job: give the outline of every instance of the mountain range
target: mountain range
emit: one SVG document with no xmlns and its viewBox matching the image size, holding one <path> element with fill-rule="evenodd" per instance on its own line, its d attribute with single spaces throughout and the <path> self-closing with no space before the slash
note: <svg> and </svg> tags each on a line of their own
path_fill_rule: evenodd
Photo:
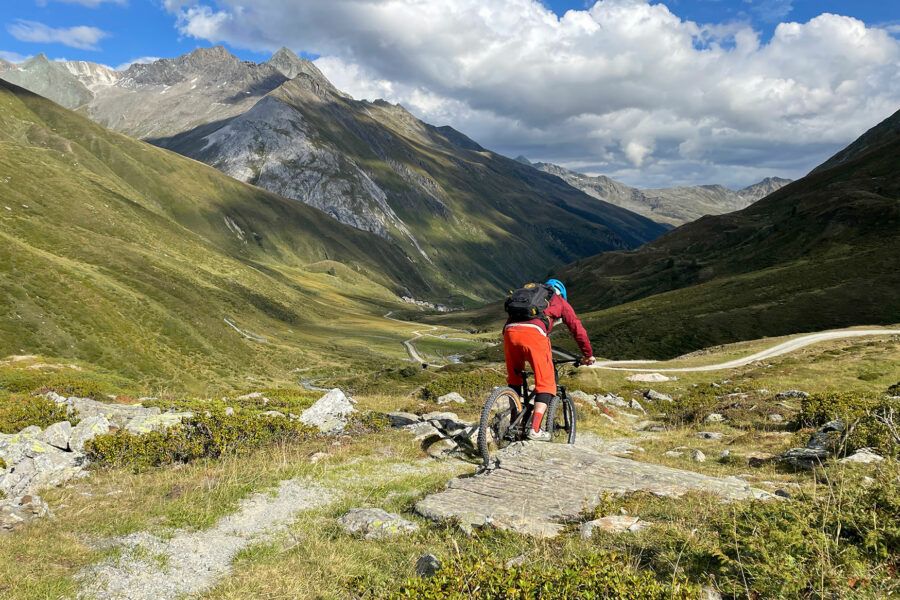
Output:
<svg viewBox="0 0 900 600">
<path fill-rule="evenodd" d="M 544 273 L 555 266 L 608 250 L 634 248 L 666 231 L 666 227 L 618 206 L 594 199 L 555 177 L 489 151 L 452 128 L 427 125 L 396 104 L 358 101 L 336 89 L 312 63 L 283 48 L 263 64 L 241 61 L 220 47 L 197 50 L 181 57 L 134 65 L 121 73 L 90 63 L 55 63 L 41 54 L 0 76 L 83 114 L 100 124 L 201 161 L 237 179 L 318 208 L 343 223 L 375 234 L 401 250 L 428 284 L 427 299 L 452 304 L 491 297 L 497 290 Z"/>
<path fill-rule="evenodd" d="M 705 215 L 718 215 L 742 209 L 788 184 L 792 180 L 775 177 L 768 177 L 757 183 L 736 191 L 719 184 L 642 190 L 634 188 L 605 176 L 590 176 L 550 163 L 533 163 L 524 157 L 517 157 L 518 161 L 560 178 L 572 186 L 599 200 L 611 203 L 647 217 L 661 223 L 677 226 L 693 221 Z"/>
<path fill-rule="evenodd" d="M 803 178 L 778 190 L 741 211 L 697 219 L 635 250 L 610 252 L 579 261 L 560 270 L 557 275 L 569 284 L 571 298 L 582 312 L 600 353 L 610 356 L 668 358 L 694 349 L 740 340 L 864 324 L 893 324 L 900 320 L 900 114 L 895 113 Z"/>
</svg>

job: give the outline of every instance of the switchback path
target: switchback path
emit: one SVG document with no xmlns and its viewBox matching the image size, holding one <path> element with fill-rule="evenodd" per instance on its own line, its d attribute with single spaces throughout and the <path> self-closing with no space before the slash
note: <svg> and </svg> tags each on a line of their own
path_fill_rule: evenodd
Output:
<svg viewBox="0 0 900 600">
<path fill-rule="evenodd" d="M 744 366 L 757 361 L 782 355 L 799 349 L 806 346 L 825 341 L 855 337 L 881 335 L 900 335 L 900 329 L 861 329 L 859 330 L 850 330 L 823 332 L 802 336 L 777 345 L 749 356 L 717 364 L 692 367 L 672 368 L 644 368 L 640 366 L 628 366 L 632 365 L 649 365 L 659 361 L 648 360 L 606 361 L 596 363 L 589 368 L 626 371 L 659 372 L 697 372 L 730 369 Z"/>
<path fill-rule="evenodd" d="M 390 311 L 383 316 L 389 320 L 408 325 L 421 325 L 430 328 L 424 333 L 418 330 L 411 331 L 415 336 L 401 343 L 409 355 L 412 361 L 420 363 L 427 363 L 428 361 L 420 355 L 413 344 L 414 341 L 426 336 L 436 337 L 442 339 L 464 341 L 470 341 L 464 338 L 454 338 L 446 337 L 450 334 L 434 335 L 432 332 L 439 329 L 451 329 L 451 331 L 463 331 L 446 327 L 441 327 L 423 324 L 410 321 L 405 321 L 393 318 L 390 316 L 394 311 Z"/>
</svg>

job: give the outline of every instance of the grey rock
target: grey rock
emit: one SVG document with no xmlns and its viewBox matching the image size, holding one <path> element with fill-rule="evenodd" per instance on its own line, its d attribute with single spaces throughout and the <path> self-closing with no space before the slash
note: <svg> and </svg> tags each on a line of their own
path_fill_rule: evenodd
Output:
<svg viewBox="0 0 900 600">
<path fill-rule="evenodd" d="M 323 396 L 300 416 L 300 421 L 306 425 L 317 428 L 324 433 L 336 433 L 342 431 L 347 423 L 347 418 L 353 413 L 357 412 L 351 401 L 340 389 L 334 388 Z"/>
<path fill-rule="evenodd" d="M 440 431 L 428 422 L 417 422 L 403 427 L 404 430 L 408 431 L 414 435 L 414 441 L 419 441 L 434 436 L 440 436 Z"/>
<path fill-rule="evenodd" d="M 731 458 L 731 451 L 729 450 L 724 450 L 719 453 L 719 458 L 720 462 L 726 463 L 730 462 Z"/>
<path fill-rule="evenodd" d="M 15 498 L 23 495 L 35 493 L 47 488 L 62 485 L 80 474 L 83 470 L 83 461 L 82 457 L 71 452 L 65 452 L 41 442 L 34 441 L 28 450 L 28 454 L 4 470 L 0 471 L 0 489 L 8 498 Z"/>
<path fill-rule="evenodd" d="M 436 436 L 425 440 L 425 449 L 428 454 L 434 458 L 447 458 L 452 456 L 459 451 L 458 444 L 452 440 L 445 437 Z"/>
<path fill-rule="evenodd" d="M 595 397 L 596 401 L 602 403 L 617 407 L 627 407 L 629 403 L 620 396 L 612 394 L 608 394 L 604 395 L 598 395 Z"/>
<path fill-rule="evenodd" d="M 700 592 L 700 596 L 698 600 L 722 600 L 722 596 L 720 592 L 714 588 L 710 586 L 702 586 Z"/>
<path fill-rule="evenodd" d="M 653 401 L 657 401 L 674 402 L 672 397 L 666 394 L 658 392 L 652 389 L 650 389 L 645 393 L 645 397 Z"/>
<path fill-rule="evenodd" d="M 716 413 L 711 413 L 704 418 L 704 422 L 709 423 L 718 423 L 723 422 L 727 419 L 722 414 Z"/>
<path fill-rule="evenodd" d="M 808 392 L 797 390 L 786 390 L 776 394 L 776 399 L 795 398 L 808 398 L 809 396 Z"/>
<path fill-rule="evenodd" d="M 639 373 L 626 377 L 627 380 L 635 382 L 664 382 L 676 379 L 678 377 L 670 377 L 663 375 L 660 373 Z"/>
<path fill-rule="evenodd" d="M 70 436 L 69 445 L 72 451 L 77 452 L 83 452 L 85 443 L 97 436 L 109 433 L 111 425 L 110 421 L 104 416 L 90 416 L 80 421 L 73 429 Z"/>
<path fill-rule="evenodd" d="M 498 527 L 550 538 L 562 530 L 564 521 L 573 520 L 599 503 L 605 492 L 619 494 L 642 490 L 650 493 L 677 498 L 692 490 L 703 490 L 717 494 L 725 499 L 772 498 L 771 494 L 750 487 L 744 482 L 732 479 L 723 479 L 683 470 L 608 455 L 584 446 L 563 444 L 514 443 L 497 453 L 498 467 L 479 475 L 451 480 L 445 491 L 430 495 L 416 504 L 416 511 L 421 515 L 438 521 L 454 519 L 471 527 Z M 540 490 L 541 494 L 523 494 L 520 490 Z"/>
<path fill-rule="evenodd" d="M 19 498 L 11 499 L 0 499 L 0 534 L 6 533 L 18 526 L 24 525 L 35 519 L 51 515 L 48 505 L 38 496 L 34 494 L 28 494 Z"/>
<path fill-rule="evenodd" d="M 380 539 L 418 531 L 419 525 L 410 521 L 396 514 L 387 512 L 379 508 L 355 508 L 350 510 L 338 520 L 347 533 L 361 535 L 368 539 Z"/>
<path fill-rule="evenodd" d="M 165 413 L 141 415 L 131 418 L 125 425 L 125 429 L 134 434 L 139 434 L 162 430 L 175 426 L 180 426 L 184 418 L 189 418 L 193 416 L 191 412 L 173 413 Z"/>
<path fill-rule="evenodd" d="M 710 440 L 718 440 L 723 438 L 725 434 L 720 432 L 707 432 L 698 432 L 697 435 L 698 438 Z"/>
<path fill-rule="evenodd" d="M 460 404 L 465 404 L 466 400 L 459 393 L 455 392 L 451 392 L 441 396 L 436 400 L 437 404 L 441 405 L 453 403 Z"/>
<path fill-rule="evenodd" d="M 641 412 L 646 412 L 639 402 L 635 399 L 633 399 L 629 402 L 628 407 L 634 410 L 637 410 Z"/>
<path fill-rule="evenodd" d="M 227 416 L 232 416 L 236 413 L 235 412 L 233 408 L 229 406 L 226 406 L 224 410 L 224 414 Z"/>
<path fill-rule="evenodd" d="M 706 458 L 705 454 L 701 451 L 696 449 L 691 452 L 691 460 L 695 462 L 705 462 Z"/>
<path fill-rule="evenodd" d="M 264 411 L 266 412 L 259 413 L 258 417 L 273 418 L 287 418 L 282 412 L 274 410 Z"/>
<path fill-rule="evenodd" d="M 403 427 L 420 422 L 420 417 L 412 413 L 398 411 L 388 413 L 387 417 L 390 420 L 393 427 Z"/>
<path fill-rule="evenodd" d="M 72 431 L 72 424 L 68 421 L 61 421 L 50 426 L 41 433 L 37 438 L 46 443 L 62 450 L 68 450 L 69 446 L 69 441 Z"/>
<path fill-rule="evenodd" d="M 423 415 L 422 419 L 429 422 L 434 426 L 448 432 L 452 432 L 472 426 L 473 424 L 458 417 L 455 413 L 449 412 L 432 412 Z"/>
<path fill-rule="evenodd" d="M 442 567 L 441 561 L 434 555 L 430 553 L 425 553 L 417 559 L 415 570 L 417 575 L 420 577 L 427 578 L 434 576 Z"/>
<path fill-rule="evenodd" d="M 775 491 L 775 495 L 782 498 L 789 499 L 792 497 L 790 493 L 785 490 L 781 489 L 779 489 Z"/>
<path fill-rule="evenodd" d="M 869 448 L 863 448 L 858 450 L 853 454 L 839 460 L 840 463 L 860 463 L 869 464 L 883 461 L 885 458 L 875 453 Z"/>
<path fill-rule="evenodd" d="M 590 540 L 596 530 L 600 530 L 615 534 L 619 533 L 639 531 L 648 527 L 650 523 L 643 521 L 638 517 L 623 515 L 614 515 L 610 516 L 606 516 L 590 521 L 584 523 L 579 527 L 581 538 L 585 540 Z"/>
<path fill-rule="evenodd" d="M 769 421 L 777 423 L 780 423 L 784 421 L 784 417 L 780 414 L 776 413 L 773 413 L 768 416 Z"/>
<path fill-rule="evenodd" d="M 680 457 L 684 455 L 684 452 L 683 452 L 676 450 L 669 450 L 671 451 L 667 451 L 663 454 L 666 456 L 675 457 Z"/>
<path fill-rule="evenodd" d="M 794 448 L 786 451 L 778 455 L 778 459 L 794 466 L 806 469 L 811 469 L 822 464 L 828 458 L 828 451 L 823 447 L 818 448 Z"/>
</svg>

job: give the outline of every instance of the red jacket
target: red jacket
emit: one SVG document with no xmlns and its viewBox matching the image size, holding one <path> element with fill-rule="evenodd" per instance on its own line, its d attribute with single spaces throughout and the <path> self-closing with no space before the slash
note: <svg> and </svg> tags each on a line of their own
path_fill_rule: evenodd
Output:
<svg viewBox="0 0 900 600">
<path fill-rule="evenodd" d="M 565 323 L 578 345 L 584 357 L 591 357 L 593 354 L 587 332 L 570 305 L 561 295 L 555 294 L 543 314 L 549 319 L 549 325 L 540 319 L 534 319 L 527 321 L 522 321 L 518 323 L 527 323 L 537 325 L 544 331 L 549 334 L 557 319 L 561 319 Z M 508 319 L 507 324 L 512 323 Z"/>
</svg>

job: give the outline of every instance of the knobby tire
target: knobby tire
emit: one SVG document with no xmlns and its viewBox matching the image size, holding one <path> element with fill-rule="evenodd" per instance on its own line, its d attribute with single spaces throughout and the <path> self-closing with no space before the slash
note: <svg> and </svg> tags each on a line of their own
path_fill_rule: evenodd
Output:
<svg viewBox="0 0 900 600">
<path fill-rule="evenodd" d="M 517 393 L 509 387 L 496 388 L 485 403 L 482 410 L 477 441 L 479 452 L 483 460 L 483 464 L 486 469 L 490 464 L 491 452 L 499 450 L 511 443 L 506 437 L 510 419 L 511 408 L 515 408 L 518 415 L 523 409 L 522 403 Z M 488 439 L 488 432 L 491 432 L 491 439 Z"/>
</svg>

